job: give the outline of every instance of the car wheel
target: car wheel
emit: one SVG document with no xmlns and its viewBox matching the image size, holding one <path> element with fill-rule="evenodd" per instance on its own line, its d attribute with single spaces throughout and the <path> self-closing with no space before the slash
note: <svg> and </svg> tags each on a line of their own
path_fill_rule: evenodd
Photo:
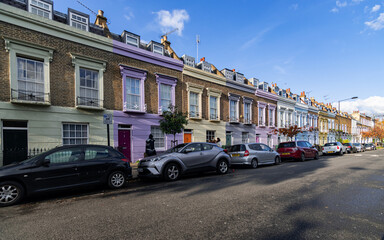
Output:
<svg viewBox="0 0 384 240">
<path fill-rule="evenodd" d="M 275 159 L 275 160 L 274 164 L 277 165 L 281 164 L 281 160 L 280 157 L 276 156 Z"/>
<path fill-rule="evenodd" d="M 258 167 L 258 163 L 256 159 L 253 159 L 251 162 L 251 166 L 254 170 L 255 169 Z"/>
<path fill-rule="evenodd" d="M 228 163 L 224 160 L 219 160 L 217 164 L 217 173 L 221 174 L 225 174 L 227 173 L 229 168 L 228 167 Z"/>
<path fill-rule="evenodd" d="M 3 207 L 12 205 L 17 203 L 23 199 L 24 195 L 24 190 L 23 186 L 16 182 L 9 181 L 7 182 L 0 183 L 0 207 Z"/>
<path fill-rule="evenodd" d="M 317 151 L 315 154 L 315 155 L 314 159 L 317 160 L 319 159 L 319 155 Z"/>
<path fill-rule="evenodd" d="M 164 178 L 168 181 L 175 181 L 179 179 L 181 173 L 181 169 L 178 164 L 174 163 L 170 163 L 165 167 L 164 174 Z"/>
<path fill-rule="evenodd" d="M 108 180 L 108 186 L 113 189 L 117 189 L 122 187 L 124 186 L 126 182 L 126 178 L 123 172 L 119 171 L 115 171 L 110 174 Z"/>
<path fill-rule="evenodd" d="M 301 153 L 301 159 L 300 159 L 303 163 L 305 160 L 305 154 L 303 153 Z"/>
<path fill-rule="evenodd" d="M 340 156 L 344 155 L 343 154 L 342 148 L 339 153 Z"/>
</svg>

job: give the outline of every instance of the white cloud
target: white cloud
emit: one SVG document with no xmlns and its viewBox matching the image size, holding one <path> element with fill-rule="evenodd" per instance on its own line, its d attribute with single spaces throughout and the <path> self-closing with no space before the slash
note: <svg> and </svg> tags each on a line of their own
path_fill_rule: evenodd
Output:
<svg viewBox="0 0 384 240">
<path fill-rule="evenodd" d="M 173 29 L 178 28 L 177 32 L 179 36 L 181 36 L 183 31 L 185 22 L 189 20 L 189 16 L 186 10 L 184 9 L 176 9 L 172 11 L 172 13 L 166 10 L 162 10 L 158 12 L 156 12 L 158 22 L 162 28 L 162 31 L 165 32 L 169 31 Z"/>
<path fill-rule="evenodd" d="M 129 21 L 135 17 L 133 13 L 133 12 L 130 7 L 125 7 L 124 10 L 126 13 L 125 15 L 124 13 L 124 18 L 128 21 Z"/>
<path fill-rule="evenodd" d="M 379 4 L 375 5 L 374 8 L 373 6 L 371 12 L 376 12 L 380 10 L 381 6 L 382 5 L 377 5 Z"/>
<path fill-rule="evenodd" d="M 380 13 L 379 17 L 376 19 L 372 21 L 369 21 L 365 22 L 365 26 L 366 25 L 370 28 L 376 31 L 379 30 L 383 29 L 384 27 L 384 13 Z"/>
<path fill-rule="evenodd" d="M 339 12 L 339 9 L 335 7 L 336 8 L 331 9 L 331 12 L 335 13 Z"/>
<path fill-rule="evenodd" d="M 283 67 L 276 65 L 274 67 L 275 71 L 276 70 L 281 73 L 281 74 L 286 75 L 286 71 Z"/>
<path fill-rule="evenodd" d="M 263 38 L 263 36 L 273 29 L 275 27 L 270 27 L 261 31 L 254 37 L 243 44 L 243 45 L 239 48 L 243 50 L 248 48 L 255 44 L 256 43 L 261 42 Z"/>
<path fill-rule="evenodd" d="M 360 111 L 361 113 L 365 113 L 371 115 L 376 114 L 374 115 L 384 114 L 384 97 L 377 96 L 373 96 L 365 99 L 360 99 L 348 101 L 340 102 L 340 110 L 343 112 L 353 113 L 353 111 Z M 337 102 L 332 104 L 334 105 L 333 106 L 339 107 Z"/>
<path fill-rule="evenodd" d="M 296 3 L 297 4 L 292 4 L 290 7 L 290 9 L 295 10 L 299 9 L 298 8 L 298 4 Z"/>
<path fill-rule="evenodd" d="M 340 8 L 345 7 L 347 6 L 347 2 L 345 1 L 346 2 L 342 2 L 338 0 L 336 2 L 336 6 Z"/>
</svg>

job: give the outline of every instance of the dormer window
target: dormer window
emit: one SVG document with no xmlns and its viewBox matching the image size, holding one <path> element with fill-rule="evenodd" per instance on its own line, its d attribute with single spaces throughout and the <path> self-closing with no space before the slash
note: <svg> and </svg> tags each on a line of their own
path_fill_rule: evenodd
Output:
<svg viewBox="0 0 384 240">
<path fill-rule="evenodd" d="M 163 55 L 163 47 L 162 46 L 154 45 L 153 50 L 154 53 L 157 53 Z"/>
<path fill-rule="evenodd" d="M 187 55 L 183 55 L 182 58 L 184 62 L 184 64 L 192 67 L 195 67 L 195 58 Z"/>
<path fill-rule="evenodd" d="M 140 43 L 140 36 L 132 33 L 130 32 L 124 31 L 122 35 L 122 38 L 125 39 L 125 43 L 132 46 L 139 47 Z"/>
<path fill-rule="evenodd" d="M 212 73 L 210 72 L 212 72 L 211 69 L 211 64 L 205 61 L 202 61 L 198 63 L 197 66 L 198 68 L 204 71 Z"/>
<path fill-rule="evenodd" d="M 53 3 L 40 0 L 30 0 L 29 3 L 29 12 L 40 16 L 48 19 L 52 19 L 52 4 Z"/>
<path fill-rule="evenodd" d="M 76 11 L 72 9 L 68 9 L 69 23 L 69 25 L 76 28 L 84 31 L 88 31 L 89 29 L 89 15 L 79 12 Z"/>
<path fill-rule="evenodd" d="M 226 79 L 230 80 L 234 80 L 234 74 L 235 74 L 232 70 L 228 69 L 224 68 L 226 69 L 224 69 L 221 71 L 225 77 Z"/>
<path fill-rule="evenodd" d="M 263 82 L 259 83 L 259 89 L 263 90 L 264 91 L 268 91 L 268 83 L 266 82 Z"/>
</svg>

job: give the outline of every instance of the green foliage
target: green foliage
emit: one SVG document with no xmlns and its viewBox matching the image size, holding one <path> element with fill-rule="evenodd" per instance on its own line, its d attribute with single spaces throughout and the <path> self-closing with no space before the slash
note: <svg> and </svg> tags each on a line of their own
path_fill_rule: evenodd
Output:
<svg viewBox="0 0 384 240">
<path fill-rule="evenodd" d="M 161 130 L 166 134 L 170 134 L 174 135 L 174 142 L 175 140 L 175 135 L 178 133 L 182 133 L 185 127 L 188 123 L 187 117 L 188 118 L 187 114 L 178 111 L 177 107 L 170 105 L 167 111 L 164 111 L 162 115 L 163 115 L 163 119 L 159 120 Z"/>
</svg>

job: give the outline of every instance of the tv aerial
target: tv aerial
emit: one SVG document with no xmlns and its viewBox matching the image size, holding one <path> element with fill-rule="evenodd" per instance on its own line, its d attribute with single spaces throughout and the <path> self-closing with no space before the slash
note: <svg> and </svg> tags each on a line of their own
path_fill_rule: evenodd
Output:
<svg viewBox="0 0 384 240">
<path fill-rule="evenodd" d="M 97 13 L 95 12 L 79 0 L 76 0 L 78 4 L 79 3 L 81 5 L 94 15 L 97 16 Z M 107 20 L 107 24 L 110 24 L 109 20 L 108 22 Z"/>
</svg>

